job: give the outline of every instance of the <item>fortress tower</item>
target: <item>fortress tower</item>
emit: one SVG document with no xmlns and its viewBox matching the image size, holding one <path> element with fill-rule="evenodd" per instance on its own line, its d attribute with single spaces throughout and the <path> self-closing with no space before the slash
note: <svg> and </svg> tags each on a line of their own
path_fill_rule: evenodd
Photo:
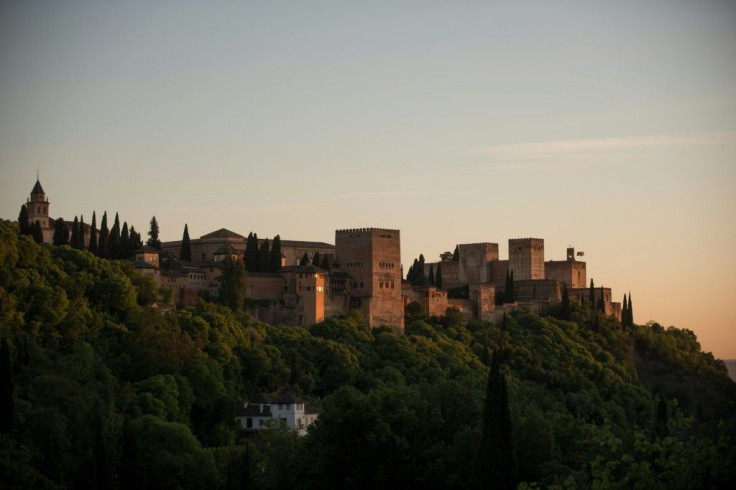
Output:
<svg viewBox="0 0 736 490">
<path fill-rule="evenodd" d="M 371 327 L 389 325 L 403 333 L 404 321 L 401 279 L 400 231 L 370 228 L 337 230 L 335 237 L 335 268 L 350 275 L 351 307 L 360 309 Z"/>
<path fill-rule="evenodd" d="M 544 248 L 544 240 L 535 238 L 522 238 L 520 239 L 509 239 L 509 258 L 508 267 L 509 271 L 513 271 L 514 281 L 526 280 L 545 279 Z"/>
</svg>

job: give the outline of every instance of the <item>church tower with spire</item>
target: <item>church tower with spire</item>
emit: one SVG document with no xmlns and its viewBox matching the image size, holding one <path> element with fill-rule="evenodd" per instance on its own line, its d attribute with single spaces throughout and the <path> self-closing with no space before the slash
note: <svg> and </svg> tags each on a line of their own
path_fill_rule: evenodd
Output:
<svg viewBox="0 0 736 490">
<path fill-rule="evenodd" d="M 31 226 L 37 221 L 39 221 L 44 234 L 44 241 L 47 241 L 47 236 L 53 227 L 49 217 L 49 204 L 46 194 L 41 185 L 37 175 L 37 180 L 30 194 L 30 197 L 27 201 L 26 205 L 28 216 L 28 221 Z"/>
</svg>

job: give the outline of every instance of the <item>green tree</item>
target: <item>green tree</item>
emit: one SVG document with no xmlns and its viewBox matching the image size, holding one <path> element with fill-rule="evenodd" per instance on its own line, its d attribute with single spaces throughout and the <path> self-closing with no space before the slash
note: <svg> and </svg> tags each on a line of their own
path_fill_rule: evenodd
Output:
<svg viewBox="0 0 736 490">
<path fill-rule="evenodd" d="M 120 227 L 119 216 L 117 212 L 116 212 L 113 225 L 111 229 L 108 237 L 107 246 L 108 251 L 106 256 L 111 259 L 116 259 L 120 258 L 121 254 L 120 245 Z"/>
<path fill-rule="evenodd" d="M 124 222 L 122 228 L 120 235 L 120 258 L 125 259 L 129 259 L 131 255 L 130 238 L 129 228 L 128 227 L 127 222 Z"/>
<path fill-rule="evenodd" d="M 25 204 L 23 204 L 20 209 L 18 218 L 19 228 L 19 233 L 22 235 L 32 235 L 32 228 L 30 224 L 29 225 L 29 220 L 27 208 Z"/>
<path fill-rule="evenodd" d="M 508 303 L 512 303 L 516 301 L 515 293 L 514 288 L 514 283 L 513 270 L 507 271 L 506 282 L 504 292 L 504 302 Z"/>
<path fill-rule="evenodd" d="M 259 268 L 259 257 L 260 259 L 258 244 L 257 234 L 250 232 L 246 240 L 246 244 L 243 257 L 245 269 L 250 272 L 256 272 Z"/>
<path fill-rule="evenodd" d="M 589 302 L 591 309 L 595 309 L 596 305 L 596 302 L 595 297 L 596 299 L 594 283 L 592 277 L 590 281 L 589 294 Z"/>
<path fill-rule="evenodd" d="M 96 212 L 93 210 L 93 215 L 90 227 L 90 237 L 88 249 L 93 255 L 97 255 L 98 248 L 96 216 Z"/>
<path fill-rule="evenodd" d="M 449 251 L 446 251 L 441 254 L 440 255 L 441 262 L 445 262 L 452 261 L 453 259 L 453 253 Z"/>
<path fill-rule="evenodd" d="M 276 235 L 273 240 L 271 247 L 270 258 L 270 271 L 274 272 L 278 272 L 281 268 L 282 261 L 281 242 L 280 236 Z"/>
<path fill-rule="evenodd" d="M 433 265 L 430 265 L 430 268 L 428 276 L 428 284 L 434 286 L 435 286 L 435 276 L 434 269 Z"/>
<path fill-rule="evenodd" d="M 566 320 L 570 320 L 571 310 L 571 305 L 566 283 L 563 286 L 561 305 L 561 311 L 560 315 L 561 319 Z"/>
<path fill-rule="evenodd" d="M 270 272 L 270 242 L 268 238 L 266 238 L 261 245 L 259 249 L 259 270 L 262 272 Z"/>
<path fill-rule="evenodd" d="M 43 243 L 43 233 L 40 221 L 38 220 L 37 219 L 34 223 L 32 231 L 32 235 L 36 243 Z"/>
<path fill-rule="evenodd" d="M 437 272 L 436 270 L 435 279 L 435 286 L 440 289 L 444 288 L 443 287 L 442 280 L 442 276 L 441 263 L 438 263 Z"/>
<path fill-rule="evenodd" d="M 318 267 L 320 266 L 320 257 L 319 252 L 315 252 L 315 253 L 312 258 L 311 263 L 313 266 Z"/>
<path fill-rule="evenodd" d="M 330 268 L 329 263 L 329 255 L 325 254 L 322 258 L 320 266 L 320 268 L 327 270 Z"/>
<path fill-rule="evenodd" d="M 157 221 L 155 215 L 151 219 L 149 225 L 148 239 L 146 243 L 147 245 L 152 247 L 157 250 L 161 250 L 161 242 L 159 238 L 159 226 Z"/>
<path fill-rule="evenodd" d="M 307 252 L 304 252 L 304 253 L 299 263 L 300 266 L 305 266 L 310 264 L 310 261 Z"/>
<path fill-rule="evenodd" d="M 83 250 L 86 248 L 85 239 L 85 225 L 83 215 L 80 215 L 78 234 L 78 249 Z"/>
<path fill-rule="evenodd" d="M 97 245 L 97 251 L 99 257 L 108 258 L 108 246 L 109 230 L 107 220 L 107 214 L 104 210 L 102 220 L 101 218 L 100 228 Z"/>
<path fill-rule="evenodd" d="M 245 289 L 246 269 L 243 260 L 239 259 L 227 254 L 223 262 L 222 274 L 220 280 L 220 284 L 218 293 L 221 303 L 229 307 L 234 311 L 238 311 L 243 309 L 245 302 Z"/>
<path fill-rule="evenodd" d="M 131 226 L 130 231 L 130 249 L 132 253 L 140 249 L 143 245 L 140 233 L 136 231 L 134 226 Z"/>
<path fill-rule="evenodd" d="M 72 248 L 79 249 L 79 222 L 77 217 L 75 216 L 73 223 L 71 232 L 71 236 L 69 240 L 69 243 Z"/>
<path fill-rule="evenodd" d="M 515 489 L 518 483 L 516 469 L 516 461 L 514 453 L 511 414 L 505 377 L 501 369 L 498 350 L 493 355 L 487 383 L 485 405 L 483 415 L 481 439 L 478 447 L 475 466 L 471 486 L 475 488 L 488 488 Z"/>
<path fill-rule="evenodd" d="M 59 245 L 65 245 L 69 244 L 69 231 L 62 217 L 55 220 L 54 234 L 53 237 L 53 244 L 58 246 Z"/>
<path fill-rule="evenodd" d="M 181 244 L 180 255 L 180 259 L 191 263 L 191 243 L 189 234 L 188 230 L 188 226 L 185 222 L 185 227 L 183 233 Z"/>
<path fill-rule="evenodd" d="M 633 331 L 634 324 L 633 311 L 632 301 L 631 297 L 631 293 L 629 291 L 628 302 L 627 319 L 628 325 L 631 329 Z"/>
</svg>

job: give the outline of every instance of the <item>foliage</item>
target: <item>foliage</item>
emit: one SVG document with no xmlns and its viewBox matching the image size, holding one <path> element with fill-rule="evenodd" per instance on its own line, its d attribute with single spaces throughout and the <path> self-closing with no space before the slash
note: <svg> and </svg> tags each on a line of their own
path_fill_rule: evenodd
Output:
<svg viewBox="0 0 736 490">
<path fill-rule="evenodd" d="M 181 242 L 180 255 L 180 259 L 187 261 L 191 261 L 191 242 L 188 230 L 188 226 L 186 223 L 185 226 Z"/>
<path fill-rule="evenodd" d="M 152 216 L 149 225 L 148 240 L 145 244 L 158 250 L 162 249 L 161 248 L 161 242 L 159 238 L 159 226 L 155 216 Z"/>
<path fill-rule="evenodd" d="M 0 435 L 0 486 L 11 488 L 387 488 L 397 487 L 466 488 L 472 485 L 473 466 L 484 434 L 484 406 L 503 400 L 500 380 L 505 381 L 512 445 L 521 487 L 568 488 L 731 488 L 736 481 L 736 392 L 723 363 L 702 352 L 693 332 L 655 324 L 628 329 L 586 306 L 571 305 L 570 321 L 515 311 L 500 326 L 478 320 L 466 325 L 454 311 L 436 319 L 414 314 L 402 336 L 387 328 L 370 329 L 358 311 L 307 327 L 267 325 L 225 306 L 200 300 L 196 306 L 163 313 L 149 306 L 159 292 L 127 262 L 105 260 L 83 250 L 37 244 L 7 224 L 0 224 L 0 369 L 2 376 L 2 409 L 11 413 L 9 434 Z M 260 392 L 274 394 L 287 389 L 321 408 L 320 416 L 304 438 L 277 428 L 246 437 L 235 428 L 234 407 Z M 503 353 L 503 368 L 487 368 L 491 355 Z"/>
</svg>

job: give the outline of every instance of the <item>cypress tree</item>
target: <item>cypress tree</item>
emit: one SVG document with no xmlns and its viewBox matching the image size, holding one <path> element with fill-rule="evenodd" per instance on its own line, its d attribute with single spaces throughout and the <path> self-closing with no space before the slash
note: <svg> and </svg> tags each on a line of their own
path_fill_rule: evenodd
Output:
<svg viewBox="0 0 736 490">
<path fill-rule="evenodd" d="M 595 299 L 595 289 L 593 280 L 591 277 L 589 292 L 589 301 L 591 309 L 595 309 L 596 304 Z"/>
<path fill-rule="evenodd" d="M 250 232 L 246 240 L 246 244 L 244 252 L 244 264 L 247 271 L 256 271 L 258 266 L 259 253 L 257 239 L 257 235 L 252 232 Z"/>
<path fill-rule="evenodd" d="M 622 306 L 621 319 L 621 323 L 624 327 L 628 326 L 627 316 L 628 310 L 627 298 L 626 294 L 624 294 Z"/>
<path fill-rule="evenodd" d="M 34 223 L 32 231 L 32 235 L 37 244 L 43 243 L 43 233 L 40 221 L 36 220 Z"/>
<path fill-rule="evenodd" d="M 320 266 L 320 268 L 327 270 L 329 269 L 329 256 L 326 254 L 325 254 L 322 259 Z"/>
<path fill-rule="evenodd" d="M 304 266 L 309 265 L 310 261 L 307 252 L 304 252 L 299 264 L 300 266 Z"/>
<path fill-rule="evenodd" d="M 108 251 L 107 256 L 111 259 L 117 259 L 121 256 L 120 245 L 120 227 L 119 216 L 116 211 L 114 222 L 109 234 L 107 244 Z"/>
<path fill-rule="evenodd" d="M 435 277 L 433 265 L 430 265 L 430 268 L 428 276 L 428 284 L 434 286 L 435 286 Z"/>
<path fill-rule="evenodd" d="M 101 220 L 100 229 L 98 238 L 97 249 L 97 255 L 100 257 L 107 257 L 108 250 L 107 245 L 109 233 L 107 222 L 107 215 L 106 211 L 105 211 Z"/>
<path fill-rule="evenodd" d="M 54 227 L 53 244 L 57 246 L 62 245 L 67 245 L 69 242 L 69 231 L 62 217 L 55 220 Z"/>
<path fill-rule="evenodd" d="M 94 210 L 91 224 L 89 245 L 88 249 L 92 254 L 97 255 L 98 244 L 97 240 L 96 217 L 96 213 Z"/>
<path fill-rule="evenodd" d="M 321 262 L 320 261 L 320 257 L 319 252 L 315 252 L 315 254 L 313 255 L 311 263 L 316 267 L 319 267 Z"/>
<path fill-rule="evenodd" d="M 276 235 L 273 240 L 271 247 L 270 256 L 270 271 L 274 272 L 278 272 L 281 268 L 282 261 L 281 244 L 280 236 Z"/>
<path fill-rule="evenodd" d="M 134 226 L 131 226 L 130 231 L 130 248 L 131 254 L 136 251 L 140 249 L 143 245 L 140 233 L 136 231 Z"/>
<path fill-rule="evenodd" d="M 18 218 L 19 228 L 19 233 L 22 235 L 32 235 L 32 227 L 29 223 L 28 213 L 27 208 L 25 204 L 23 204 L 20 209 Z"/>
<path fill-rule="evenodd" d="M 452 258 L 453 261 L 459 261 L 459 247 L 457 244 L 456 246 L 453 253 Z"/>
<path fill-rule="evenodd" d="M 190 237 L 188 231 L 188 226 L 186 223 L 185 226 L 182 237 L 180 255 L 180 259 L 186 261 L 191 262 L 191 244 Z"/>
<path fill-rule="evenodd" d="M 74 219 L 71 232 L 71 236 L 69 241 L 70 247 L 77 249 L 79 248 L 79 224 L 78 219 L 75 215 Z"/>
<path fill-rule="evenodd" d="M 442 289 L 442 280 L 441 263 L 438 263 L 437 272 L 436 270 L 435 279 L 435 285 L 438 289 Z"/>
<path fill-rule="evenodd" d="M 12 378 L 13 372 L 9 346 L 7 338 L 3 337 L 0 343 L 0 433 L 5 434 L 11 434 L 13 425 L 13 415 L 14 405 L 13 392 L 14 388 Z"/>
<path fill-rule="evenodd" d="M 631 294 L 629 291 L 628 311 L 627 316 L 627 320 L 629 325 L 630 326 L 633 333 L 634 326 L 633 311 L 632 303 Z"/>
<path fill-rule="evenodd" d="M 159 226 L 156 219 L 155 214 L 151 219 L 149 225 L 149 230 L 148 234 L 149 238 L 146 243 L 147 245 L 152 247 L 157 250 L 161 250 L 161 242 L 159 239 Z"/>
<path fill-rule="evenodd" d="M 570 302 L 569 295 L 566 284 L 564 284 L 563 287 L 562 297 L 561 304 L 561 318 L 564 320 L 570 320 L 571 310 L 571 306 Z"/>
<path fill-rule="evenodd" d="M 86 246 L 85 241 L 85 225 L 83 217 L 83 215 L 80 215 L 79 227 L 78 232 L 78 248 L 82 250 L 84 250 Z"/>
<path fill-rule="evenodd" d="M 481 439 L 476 456 L 475 466 L 471 480 L 471 487 L 480 488 L 516 489 L 518 483 L 516 469 L 516 462 L 514 454 L 512 428 L 507 387 L 505 377 L 501 370 L 500 361 L 501 354 L 497 351 L 493 355 L 487 383 L 485 406 L 483 415 Z"/>
<path fill-rule="evenodd" d="M 270 272 L 270 242 L 268 238 L 266 238 L 261 245 L 259 249 L 259 270 L 262 272 Z"/>
<path fill-rule="evenodd" d="M 127 223 L 128 222 L 124 222 L 120 236 L 120 258 L 125 259 L 129 259 L 131 254 L 129 229 Z"/>
<path fill-rule="evenodd" d="M 234 257 L 229 254 L 226 254 L 223 265 L 222 273 L 218 295 L 221 302 L 235 311 L 241 310 L 244 306 L 245 298 L 245 287 L 246 271 L 242 260 Z"/>
</svg>

